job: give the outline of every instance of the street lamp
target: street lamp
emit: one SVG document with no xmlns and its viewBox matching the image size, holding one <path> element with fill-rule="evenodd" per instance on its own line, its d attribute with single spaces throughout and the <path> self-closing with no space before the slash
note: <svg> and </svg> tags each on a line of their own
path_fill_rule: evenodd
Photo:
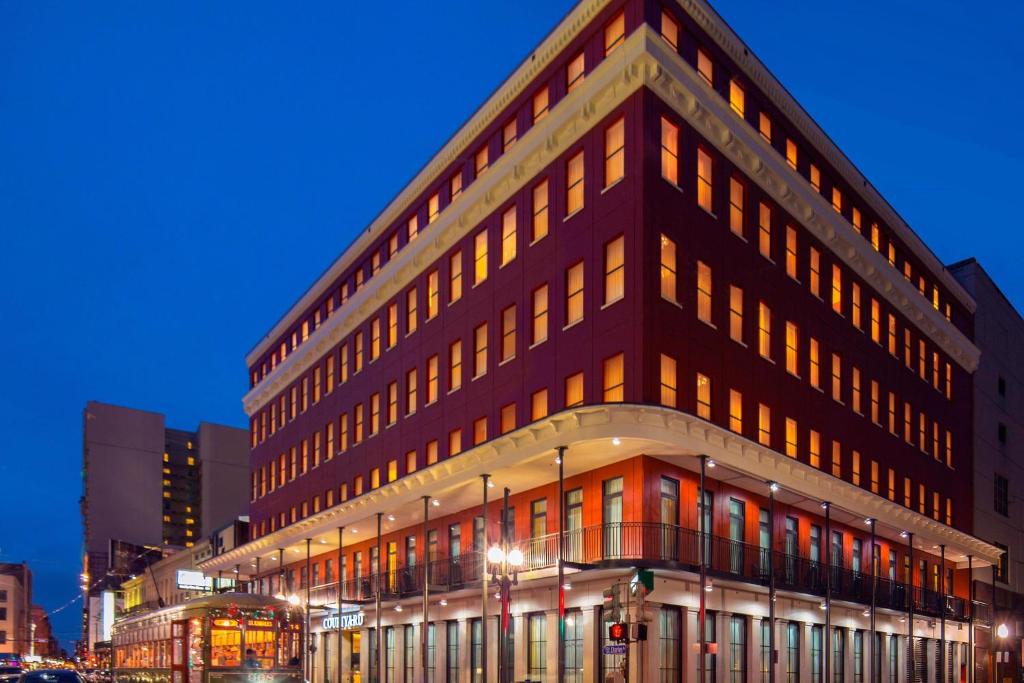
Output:
<svg viewBox="0 0 1024 683">
<path fill-rule="evenodd" d="M 521 549 L 511 545 L 509 534 L 509 488 L 504 488 L 501 543 L 493 545 L 485 553 L 492 582 L 498 585 L 497 596 L 500 600 L 500 633 L 498 645 L 498 683 L 510 683 L 512 674 L 507 665 L 510 631 L 510 599 L 511 587 L 518 584 L 518 573 L 525 563 L 524 555 Z"/>
</svg>

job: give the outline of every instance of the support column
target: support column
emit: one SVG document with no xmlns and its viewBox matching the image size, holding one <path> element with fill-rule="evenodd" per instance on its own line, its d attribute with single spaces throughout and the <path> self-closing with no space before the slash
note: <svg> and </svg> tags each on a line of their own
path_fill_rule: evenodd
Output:
<svg viewBox="0 0 1024 683">
<path fill-rule="evenodd" d="M 975 595 L 973 575 L 973 555 L 967 555 L 968 565 L 968 654 L 966 663 L 967 667 L 967 683 L 974 683 L 975 679 L 974 662 L 975 662 L 974 643 L 975 627 L 974 623 L 975 615 Z"/>
<path fill-rule="evenodd" d="M 694 647 L 700 643 L 699 630 L 700 619 L 698 610 L 684 608 L 683 623 L 683 655 L 684 681 L 697 681 L 701 667 L 699 650 Z"/>
<path fill-rule="evenodd" d="M 488 489 L 490 485 L 490 474 L 482 474 L 481 478 L 483 483 L 482 492 L 482 542 L 480 562 L 481 572 L 481 680 L 486 683 L 488 679 L 488 625 L 489 577 L 487 555 L 489 547 L 488 542 Z"/>
<path fill-rule="evenodd" d="M 774 549 L 775 527 L 774 511 L 775 493 L 778 489 L 778 485 L 774 482 L 769 482 L 769 536 L 768 559 L 769 583 L 769 644 L 768 683 L 776 683 L 776 674 L 777 666 L 775 662 L 777 649 L 776 640 L 776 605 L 777 597 L 775 571 L 775 553 Z M 760 638 L 761 628 L 756 628 L 757 632 Z"/>
<path fill-rule="evenodd" d="M 864 649 L 868 652 L 869 683 L 880 683 L 880 671 L 876 671 L 875 662 L 879 661 L 879 670 L 880 668 L 880 661 L 876 655 L 877 639 L 877 625 L 876 621 L 878 573 L 880 558 L 876 546 L 876 521 L 873 517 L 869 521 L 870 528 L 871 596 L 868 639 L 870 644 Z"/>
<path fill-rule="evenodd" d="M 938 657 L 941 664 L 938 674 L 938 683 L 947 683 L 947 677 L 948 661 L 946 658 L 946 621 L 947 587 L 945 555 L 945 544 L 940 544 L 940 572 L 939 576 L 941 588 L 940 617 L 940 633 L 938 645 Z"/>
<path fill-rule="evenodd" d="M 731 669 L 730 627 L 732 614 L 731 612 L 720 611 L 716 613 L 715 627 L 715 636 L 718 647 L 716 674 L 716 681 L 712 683 L 719 683 L 725 679 Z"/>
<path fill-rule="evenodd" d="M 825 606 L 825 619 L 823 639 L 824 669 L 823 683 L 832 683 L 831 668 L 832 632 L 831 617 L 832 573 L 833 575 L 832 560 L 833 543 L 831 530 L 830 503 L 826 502 L 821 503 L 825 513 L 825 540 L 826 550 L 825 557 L 826 579 Z"/>
<path fill-rule="evenodd" d="M 338 655 L 336 663 L 337 683 L 343 683 L 343 671 L 342 644 L 343 636 L 340 622 L 340 618 L 343 602 L 343 591 L 344 581 L 342 556 L 343 558 L 343 542 L 344 526 L 339 526 L 337 530 L 338 548 L 337 575 L 337 610 L 339 621 L 336 633 L 337 651 Z"/>
<path fill-rule="evenodd" d="M 429 532 L 428 527 L 430 496 L 423 496 L 423 516 L 422 539 L 423 566 L 422 579 L 422 600 L 421 611 L 423 623 L 420 634 L 420 668 L 423 676 L 422 680 L 426 680 L 426 674 L 428 667 L 429 586 L 430 566 L 429 543 Z"/>
<path fill-rule="evenodd" d="M 600 655 L 598 648 L 598 628 L 603 628 L 603 624 L 596 623 L 596 608 L 588 606 L 582 608 L 578 618 L 582 618 L 583 648 L 583 683 L 597 683 L 597 668 L 596 664 Z"/>
<path fill-rule="evenodd" d="M 700 468 L 698 494 L 698 518 L 697 522 L 698 534 L 699 590 L 698 632 L 699 642 L 698 659 L 699 683 L 707 683 L 705 669 L 706 633 L 705 625 L 706 613 L 706 588 L 707 572 L 705 550 L 705 537 L 708 532 L 704 527 L 705 511 L 705 480 L 708 455 L 700 455 Z"/>
<path fill-rule="evenodd" d="M 561 683 L 565 677 L 565 660 L 564 653 L 565 631 L 565 578 L 564 574 L 565 546 L 564 528 L 565 524 L 564 504 L 565 500 L 564 485 L 564 465 L 566 446 L 559 446 L 557 459 L 558 467 L 558 518 L 557 531 L 558 535 L 557 548 L 557 570 L 558 592 L 556 672 L 556 682 Z"/>
<path fill-rule="evenodd" d="M 907 532 L 909 575 L 907 578 L 907 627 L 906 660 L 907 679 L 908 683 L 913 680 L 915 664 L 915 658 L 913 649 L 914 619 L 914 577 L 915 571 L 913 553 L 913 533 Z"/>
</svg>

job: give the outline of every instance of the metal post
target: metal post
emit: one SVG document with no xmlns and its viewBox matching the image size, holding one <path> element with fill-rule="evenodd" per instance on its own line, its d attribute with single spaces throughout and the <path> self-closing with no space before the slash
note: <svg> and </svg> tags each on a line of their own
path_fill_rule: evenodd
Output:
<svg viewBox="0 0 1024 683">
<path fill-rule="evenodd" d="M 939 679 L 939 683 L 946 683 L 947 679 L 947 675 L 948 663 L 946 659 L 946 637 L 945 633 L 947 596 L 945 554 L 945 544 L 940 544 L 940 573 L 939 575 L 941 587 L 940 622 L 939 657 L 942 667 Z"/>
<path fill-rule="evenodd" d="M 995 660 L 996 650 L 995 645 L 997 630 L 996 603 L 996 588 L 997 564 L 993 564 L 991 574 L 991 609 L 990 632 L 990 659 L 991 676 L 993 683 L 997 682 L 997 664 Z"/>
<path fill-rule="evenodd" d="M 499 683 L 508 683 L 514 674 L 508 670 L 507 664 L 508 646 L 508 639 L 510 628 L 510 584 L 508 574 L 508 555 L 509 549 L 508 526 L 508 520 L 510 512 L 509 502 L 510 490 L 506 487 L 503 491 L 503 509 L 501 537 L 502 541 L 503 557 L 501 572 L 501 616 L 500 621 L 501 631 L 499 652 L 501 659 L 499 663 Z"/>
<path fill-rule="evenodd" d="M 304 659 L 306 680 L 311 680 L 312 659 L 310 625 L 310 605 L 311 583 L 311 539 L 307 537 L 306 542 L 305 590 L 304 613 L 304 620 L 305 624 L 303 638 Z"/>
<path fill-rule="evenodd" d="M 337 601 L 338 623 L 336 634 L 336 654 L 337 660 L 336 665 L 337 679 L 336 683 L 341 683 L 343 680 L 343 659 L 342 655 L 343 637 L 341 626 L 341 616 L 343 593 L 342 595 L 344 578 L 343 573 L 343 540 L 344 526 L 339 526 L 337 530 L 338 534 L 337 588 Z"/>
<path fill-rule="evenodd" d="M 825 560 L 826 576 L 825 609 L 825 632 L 823 640 L 824 674 L 824 683 L 831 683 L 831 662 L 833 654 L 831 620 L 832 568 L 832 556 L 833 546 L 831 530 L 830 503 L 826 501 L 822 503 L 825 513 L 825 532 L 826 554 Z"/>
<path fill-rule="evenodd" d="M 698 616 L 699 640 L 699 683 L 706 683 L 705 669 L 706 633 L 705 627 L 706 595 L 706 580 L 707 576 L 705 550 L 705 536 L 706 532 L 704 528 L 705 510 L 705 483 L 707 455 L 700 455 L 700 468 L 698 498 L 698 554 L 700 583 L 699 588 L 699 612 Z"/>
<path fill-rule="evenodd" d="M 558 541 L 557 545 L 558 593 L 558 621 L 557 644 L 557 673 L 556 682 L 563 683 L 565 675 L 565 588 L 564 565 L 565 556 L 564 547 L 565 543 L 564 534 L 565 517 L 564 506 L 564 460 L 567 447 L 560 445 L 557 449 L 558 455 Z"/>
<path fill-rule="evenodd" d="M 423 496 L 423 525 L 422 529 L 423 543 L 423 569 L 422 610 L 423 623 L 421 628 L 420 649 L 422 671 L 421 672 L 421 680 L 426 681 L 428 668 L 428 641 L 429 619 L 429 581 L 430 565 L 428 532 L 430 496 Z"/>
<path fill-rule="evenodd" d="M 768 553 L 769 590 L 769 683 L 775 683 L 776 667 L 776 645 L 775 640 L 776 618 L 776 583 L 774 565 L 774 545 L 775 525 L 774 516 L 775 492 L 778 487 L 774 482 L 769 482 L 769 522 Z"/>
<path fill-rule="evenodd" d="M 285 591 L 287 587 L 285 583 L 284 558 L 285 550 L 279 547 L 278 552 L 279 563 L 278 586 L 278 593 L 287 597 L 287 595 Z"/>
<path fill-rule="evenodd" d="M 482 525 L 481 572 L 482 597 L 481 636 L 481 680 L 486 683 L 488 679 L 488 640 L 487 636 L 488 616 L 488 592 L 489 588 L 488 581 L 487 552 L 488 548 L 487 541 L 487 527 L 488 489 L 490 485 L 490 474 L 481 475 L 483 484 Z"/>
<path fill-rule="evenodd" d="M 913 681 L 915 666 L 915 660 L 913 644 L 914 600 L 914 570 L 913 547 L 913 533 L 908 532 L 908 552 L 909 574 L 908 578 L 907 637 L 907 655 L 908 681 Z"/>
<path fill-rule="evenodd" d="M 974 628 L 975 606 L 975 595 L 973 575 L 973 556 L 968 554 L 968 600 L 969 604 L 968 621 L 968 660 L 967 683 L 974 683 L 974 659 L 975 655 L 974 650 Z"/>
<path fill-rule="evenodd" d="M 255 559 L 256 590 L 257 594 L 262 595 L 262 583 L 260 573 L 260 561 L 261 559 L 258 555 Z"/>
<path fill-rule="evenodd" d="M 375 638 L 376 648 L 375 655 L 377 678 L 378 682 L 382 680 L 384 675 L 383 654 L 384 650 L 381 625 L 382 609 L 382 558 L 384 551 L 382 544 L 382 524 L 383 512 L 377 512 L 377 561 L 375 583 Z"/>
<path fill-rule="evenodd" d="M 234 570 L 235 575 L 234 592 L 240 592 L 241 578 L 242 576 L 240 570 L 240 563 L 236 563 Z M 252 592 L 247 590 L 246 592 Z"/>
<path fill-rule="evenodd" d="M 876 670 L 875 662 L 878 661 L 878 669 L 882 668 L 877 646 L 876 616 L 877 602 L 878 563 L 879 559 L 876 549 L 876 519 L 871 518 L 870 523 L 871 591 L 870 616 L 870 660 L 871 664 L 870 683 L 878 683 L 880 671 Z"/>
</svg>

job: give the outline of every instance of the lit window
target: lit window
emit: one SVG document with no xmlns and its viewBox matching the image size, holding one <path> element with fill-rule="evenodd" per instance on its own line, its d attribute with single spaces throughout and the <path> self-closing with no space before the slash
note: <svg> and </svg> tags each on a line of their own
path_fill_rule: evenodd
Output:
<svg viewBox="0 0 1024 683">
<path fill-rule="evenodd" d="M 406 474 L 412 473 L 416 471 L 417 467 L 416 451 L 409 451 L 406 455 Z"/>
<path fill-rule="evenodd" d="M 533 211 L 531 243 L 540 240 L 548 234 L 548 227 L 549 189 L 548 182 L 546 179 L 534 187 L 533 194 Z"/>
<path fill-rule="evenodd" d="M 379 393 L 373 393 L 370 398 L 370 415 L 371 419 L 370 424 L 370 436 L 376 435 L 379 431 L 380 421 L 380 397 Z"/>
<path fill-rule="evenodd" d="M 809 441 L 808 445 L 809 451 L 809 464 L 813 467 L 820 468 L 821 464 L 820 449 L 820 434 L 814 430 L 810 430 L 809 435 Z"/>
<path fill-rule="evenodd" d="M 531 345 L 535 345 L 546 340 L 548 336 L 548 286 L 546 284 L 534 290 L 532 297 L 533 310 L 532 315 L 533 320 Z"/>
<path fill-rule="evenodd" d="M 661 122 L 661 173 L 663 178 L 674 185 L 679 185 L 679 171 L 678 146 L 679 128 L 662 117 Z"/>
<path fill-rule="evenodd" d="M 406 295 L 407 315 L 407 319 L 406 336 L 416 331 L 418 324 L 418 304 L 417 289 L 414 287 L 407 291 Z"/>
<path fill-rule="evenodd" d="M 662 38 L 671 45 L 673 49 L 678 50 L 678 46 L 679 24 L 675 20 L 667 11 L 663 10 L 661 14 L 661 34 Z"/>
<path fill-rule="evenodd" d="M 534 94 L 532 105 L 532 117 L 534 125 L 540 120 L 549 112 L 549 89 L 546 85 Z"/>
<path fill-rule="evenodd" d="M 604 360 L 603 365 L 603 402 L 620 402 L 624 400 L 624 355 L 620 353 Z"/>
<path fill-rule="evenodd" d="M 426 405 L 430 405 L 437 400 L 438 396 L 439 364 L 437 355 L 434 355 L 427 359 L 427 390 Z"/>
<path fill-rule="evenodd" d="M 511 119 L 504 127 L 502 131 L 502 144 L 503 152 L 507 152 L 516 141 L 517 139 L 517 123 L 515 119 Z"/>
<path fill-rule="evenodd" d="M 876 252 L 880 252 L 880 231 L 878 225 L 873 223 L 870 229 L 870 241 L 873 248 Z"/>
<path fill-rule="evenodd" d="M 732 340 L 737 342 L 743 344 L 743 289 L 734 285 L 730 285 L 729 310 L 729 333 Z"/>
<path fill-rule="evenodd" d="M 565 383 L 565 399 L 567 408 L 578 406 L 583 404 L 583 373 L 579 372 L 566 378 Z"/>
<path fill-rule="evenodd" d="M 388 426 L 395 424 L 397 420 L 398 404 L 397 382 L 390 382 L 387 387 L 387 392 L 386 423 Z"/>
<path fill-rule="evenodd" d="M 771 312 L 768 306 L 763 302 L 759 302 L 759 314 L 758 318 L 759 330 L 759 352 L 761 356 L 767 359 L 771 359 Z"/>
<path fill-rule="evenodd" d="M 872 341 L 876 343 L 880 343 L 880 307 L 877 299 L 872 299 L 871 306 L 871 315 L 870 332 Z"/>
<path fill-rule="evenodd" d="M 764 112 L 759 112 L 759 132 L 763 139 L 769 144 L 771 144 L 772 132 L 772 122 L 768 115 Z"/>
<path fill-rule="evenodd" d="M 501 267 L 515 259 L 517 251 L 517 232 L 516 207 L 512 206 L 503 213 L 502 220 L 501 245 Z"/>
<path fill-rule="evenodd" d="M 842 368 L 840 356 L 834 353 L 832 355 L 832 399 L 838 402 L 842 402 Z"/>
<path fill-rule="evenodd" d="M 584 53 L 580 51 L 568 64 L 566 68 L 566 92 L 569 93 L 583 83 L 585 67 L 584 58 Z"/>
<path fill-rule="evenodd" d="M 709 87 L 713 87 L 713 64 L 709 55 L 702 49 L 698 47 L 697 54 L 697 70 L 699 75 L 706 83 Z"/>
<path fill-rule="evenodd" d="M 500 354 L 500 362 L 505 362 L 514 358 L 516 351 L 516 306 L 512 305 L 502 311 L 501 319 L 502 328 L 501 332 L 502 336 Z"/>
<path fill-rule="evenodd" d="M 793 170 L 797 170 L 798 160 L 798 152 L 796 144 L 792 139 L 787 139 L 786 144 L 786 161 Z"/>
<path fill-rule="evenodd" d="M 607 56 L 624 42 L 625 36 L 625 24 L 624 13 L 620 12 L 605 28 L 604 34 L 605 40 L 605 56 Z"/>
<path fill-rule="evenodd" d="M 771 447 L 771 412 L 770 407 L 764 404 L 758 404 L 758 442 L 762 445 Z"/>
<path fill-rule="evenodd" d="M 759 231 L 759 251 L 761 255 L 770 260 L 771 260 L 771 208 L 766 204 L 762 202 L 759 205 L 758 221 Z"/>
<path fill-rule="evenodd" d="M 660 354 L 660 401 L 662 405 L 673 408 L 677 407 L 677 363 L 675 359 L 665 354 Z"/>
<path fill-rule="evenodd" d="M 387 311 L 387 348 L 392 348 L 397 343 L 398 331 L 398 323 L 397 319 L 398 315 L 397 307 L 397 303 L 395 302 L 389 304 Z"/>
<path fill-rule="evenodd" d="M 488 254 L 487 232 L 485 228 L 475 236 L 474 243 L 474 286 L 478 285 L 487 279 L 488 273 L 488 264 L 487 260 Z"/>
<path fill-rule="evenodd" d="M 851 317 L 853 325 L 858 329 L 862 329 L 861 306 L 861 290 L 859 284 L 854 281 L 851 285 Z"/>
<path fill-rule="evenodd" d="M 786 272 L 789 277 L 795 280 L 797 279 L 797 233 L 794 227 L 788 225 L 786 231 Z"/>
<path fill-rule="evenodd" d="M 745 93 L 743 89 L 735 79 L 731 79 L 729 85 L 729 103 L 731 108 L 740 118 L 744 118 L 745 112 Z"/>
<path fill-rule="evenodd" d="M 438 440 L 431 440 L 426 444 L 425 453 L 425 461 L 428 466 L 435 464 L 438 460 Z M 461 431 L 458 438 L 461 443 Z"/>
<path fill-rule="evenodd" d="M 836 187 L 832 187 L 832 207 L 836 212 L 841 214 L 842 210 L 842 192 Z"/>
<path fill-rule="evenodd" d="M 888 314 L 888 351 L 893 357 L 897 357 L 897 344 L 896 339 L 897 335 L 896 330 L 896 320 L 894 314 Z"/>
<path fill-rule="evenodd" d="M 411 242 L 415 240 L 418 235 L 418 218 L 415 214 L 408 220 L 407 231 L 407 241 L 411 243 Z"/>
<path fill-rule="evenodd" d="M 662 233 L 660 237 L 660 270 L 661 296 L 669 301 L 677 302 L 677 271 L 676 248 L 675 242 Z"/>
<path fill-rule="evenodd" d="M 489 156 L 487 144 L 478 150 L 474 158 L 474 163 L 475 177 L 479 178 L 488 167 Z"/>
<path fill-rule="evenodd" d="M 832 475 L 838 478 L 842 478 L 841 457 L 841 446 L 839 442 L 833 440 L 832 445 Z"/>
<path fill-rule="evenodd" d="M 809 380 L 812 387 L 820 390 L 820 367 L 819 344 L 817 340 L 812 337 L 809 342 Z"/>
<path fill-rule="evenodd" d="M 363 358 L 364 336 L 362 331 L 356 333 L 354 340 L 354 345 L 355 363 L 354 372 L 359 373 L 363 368 Z M 294 409 L 294 400 L 293 402 L 293 411 Z"/>
<path fill-rule="evenodd" d="M 584 315 L 584 265 L 582 261 L 567 269 L 566 274 L 566 325 L 571 325 L 581 320 Z"/>
<path fill-rule="evenodd" d="M 852 408 L 857 414 L 862 414 L 861 393 L 861 376 L 859 368 L 852 366 L 851 373 Z"/>
<path fill-rule="evenodd" d="M 502 407 L 500 412 L 499 433 L 504 434 L 514 430 L 516 427 L 516 405 L 513 403 Z"/>
<path fill-rule="evenodd" d="M 838 314 L 842 315 L 842 272 L 839 265 L 833 263 L 832 272 L 832 286 L 831 290 L 832 300 L 832 309 Z"/>
<path fill-rule="evenodd" d="M 697 372 L 696 379 L 696 392 L 697 414 L 701 419 L 711 420 L 711 381 L 709 377 Z"/>
<path fill-rule="evenodd" d="M 428 224 L 435 221 L 439 214 L 439 195 L 435 193 L 428 198 L 427 208 L 428 214 Z"/>
<path fill-rule="evenodd" d="M 623 178 L 624 174 L 624 119 L 621 118 L 606 129 L 604 142 L 605 146 L 604 152 L 605 160 L 605 188 L 609 187 Z"/>
<path fill-rule="evenodd" d="M 809 288 L 813 295 L 820 298 L 820 253 L 815 247 L 810 247 L 809 256 L 810 265 L 809 269 L 810 273 Z"/>
<path fill-rule="evenodd" d="M 584 202 L 584 155 L 582 150 L 567 161 L 566 172 L 567 179 L 566 186 L 566 207 L 567 215 L 571 215 L 583 208 Z"/>
<path fill-rule="evenodd" d="M 624 236 L 620 236 L 605 245 L 604 282 L 604 306 L 609 305 L 623 298 L 624 294 L 625 275 L 624 268 Z"/>
<path fill-rule="evenodd" d="M 730 201 L 729 216 L 730 228 L 733 233 L 744 238 L 744 198 L 745 192 L 744 185 L 736 177 L 730 177 L 730 184 L 729 203 Z"/>
<path fill-rule="evenodd" d="M 474 329 L 473 379 L 481 376 L 487 372 L 487 353 L 488 349 L 487 324 L 486 322 Z"/>
<path fill-rule="evenodd" d="M 457 340 L 449 346 L 449 391 L 453 391 L 459 389 L 462 384 L 462 344 L 461 340 Z"/>
<path fill-rule="evenodd" d="M 710 266 L 698 260 L 697 265 L 697 312 L 699 320 L 712 325 L 712 274 Z"/>
<path fill-rule="evenodd" d="M 397 254 L 398 250 L 398 245 L 399 239 L 397 231 L 390 236 L 388 246 L 388 256 L 389 260 L 393 258 Z"/>
<path fill-rule="evenodd" d="M 795 376 L 799 376 L 799 332 L 795 323 L 786 321 L 786 371 Z"/>
<path fill-rule="evenodd" d="M 415 367 L 407 372 L 406 379 L 406 415 L 412 415 L 416 412 L 418 403 L 417 372 Z"/>
<path fill-rule="evenodd" d="M 393 459 L 387 462 L 387 480 L 389 483 L 395 481 L 398 477 L 398 461 Z"/>
<path fill-rule="evenodd" d="M 819 169 L 815 164 L 810 164 L 809 171 L 809 179 L 811 184 L 815 191 L 820 192 L 821 186 L 821 178 Z"/>
<path fill-rule="evenodd" d="M 486 441 L 488 437 L 487 426 L 487 418 L 485 416 L 476 419 L 473 424 L 473 446 L 478 445 Z"/>
<path fill-rule="evenodd" d="M 449 303 L 453 303 L 461 299 L 462 295 L 462 252 L 459 250 L 452 254 L 449 259 Z"/>
<path fill-rule="evenodd" d="M 531 420 L 535 421 L 543 418 L 548 415 L 548 391 L 546 388 L 534 392 L 531 397 Z"/>
<path fill-rule="evenodd" d="M 380 469 L 376 467 L 371 469 L 370 477 L 371 481 L 371 489 L 375 489 L 379 487 L 381 483 L 380 478 Z"/>
<path fill-rule="evenodd" d="M 463 189 L 462 178 L 462 172 L 460 171 L 453 175 L 450 181 L 450 201 L 454 202 L 461 193 Z"/>
<path fill-rule="evenodd" d="M 713 170 L 711 156 L 702 148 L 698 148 L 697 153 L 697 197 L 699 206 L 710 213 L 712 212 L 712 174 Z"/>
<path fill-rule="evenodd" d="M 742 395 L 738 390 L 730 389 L 729 396 L 729 429 L 737 433 L 742 433 Z"/>
<path fill-rule="evenodd" d="M 427 301 L 428 306 L 427 311 L 427 321 L 433 318 L 439 313 L 439 275 L 437 269 L 429 273 L 427 277 L 428 300 Z"/>
<path fill-rule="evenodd" d="M 381 349 L 381 327 L 379 318 L 374 318 L 371 322 L 371 337 L 370 358 L 371 362 L 375 360 L 379 357 Z"/>
</svg>

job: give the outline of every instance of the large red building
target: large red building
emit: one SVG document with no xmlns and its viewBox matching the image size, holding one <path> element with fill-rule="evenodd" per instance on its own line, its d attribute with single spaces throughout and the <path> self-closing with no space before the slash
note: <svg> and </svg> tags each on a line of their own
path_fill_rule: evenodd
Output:
<svg viewBox="0 0 1024 683">
<path fill-rule="evenodd" d="M 583 0 L 250 352 L 251 542 L 206 562 L 207 572 L 238 570 L 256 592 L 307 595 L 313 618 L 310 680 L 389 680 L 498 681 L 498 608 L 491 596 L 486 629 L 481 626 L 486 549 L 502 540 L 501 489 L 510 489 L 509 543 L 526 555 L 510 600 L 506 657 L 515 679 L 555 681 L 560 658 L 570 681 L 603 681 L 623 663 L 619 655 L 603 655 L 602 591 L 640 567 L 655 569 L 654 591 L 647 596 L 648 641 L 630 646 L 631 680 L 699 680 L 699 622 L 709 643 L 703 673 L 713 681 L 887 681 L 967 679 L 978 606 L 971 608 L 966 568 L 996 561 L 998 549 L 971 536 L 971 377 L 979 356 L 971 340 L 974 302 L 922 242 L 709 6 L 699 1 Z M 423 576 L 429 575 L 427 672 L 422 672 Z M 556 577 L 560 514 L 564 525 L 562 591 Z M 565 599 L 565 637 L 559 638 L 559 593 Z M 563 446 L 563 497 L 555 456 Z"/>
</svg>

